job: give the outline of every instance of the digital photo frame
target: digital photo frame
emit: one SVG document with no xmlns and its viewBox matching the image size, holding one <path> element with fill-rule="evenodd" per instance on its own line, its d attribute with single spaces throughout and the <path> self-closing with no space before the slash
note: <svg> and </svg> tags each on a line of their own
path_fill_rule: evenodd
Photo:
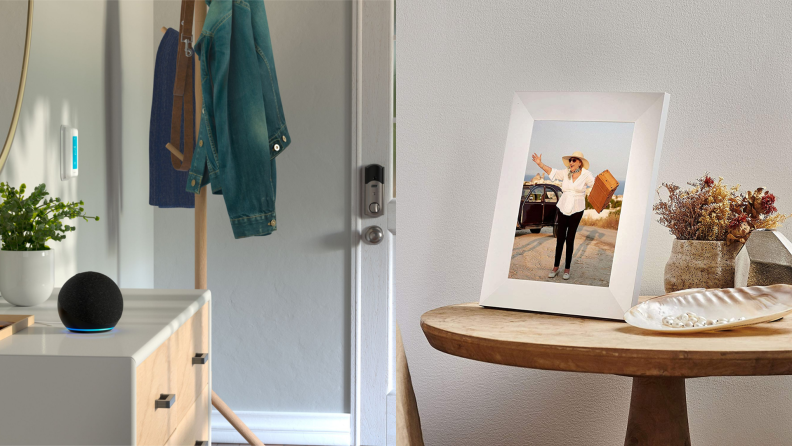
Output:
<svg viewBox="0 0 792 446">
<path fill-rule="evenodd" d="M 513 100 L 479 304 L 485 307 L 503 308 L 621 320 L 628 309 L 637 303 L 646 241 L 670 96 L 666 93 L 556 92 L 516 92 Z M 600 229 L 581 231 L 571 237 L 595 237 L 584 241 L 599 242 L 610 236 L 611 246 L 605 248 L 610 262 L 605 278 L 596 286 L 560 279 L 565 264 L 561 261 L 558 280 L 542 280 L 552 268 L 553 246 L 557 246 L 557 229 L 567 213 L 572 213 L 571 200 L 577 194 L 580 207 L 581 194 L 569 188 L 573 177 L 580 175 L 580 170 L 571 171 L 557 159 L 552 160 L 554 177 L 544 181 L 540 163 L 536 163 L 537 176 L 529 179 L 530 165 L 537 160 L 532 155 L 539 142 L 539 131 L 548 132 L 548 121 L 568 123 L 575 129 L 574 123 L 600 123 L 602 128 L 609 129 L 608 123 L 631 123 L 631 135 L 624 144 L 623 165 L 616 163 L 609 144 L 603 144 L 598 159 L 591 159 L 591 175 L 588 180 L 581 179 L 589 188 L 601 169 L 593 166 L 610 167 L 624 186 L 622 191 L 612 203 L 619 208 L 608 210 L 619 216 L 617 232 Z M 544 225 L 552 226 L 546 230 L 534 221 L 522 219 L 522 210 L 530 202 L 546 202 Z M 515 273 L 515 258 L 532 254 L 536 250 L 536 264 L 544 262 L 542 273 Z M 574 147 L 559 147 L 561 151 L 583 153 L 596 141 L 583 139 Z M 526 249 L 517 250 L 518 242 L 515 232 L 527 228 L 533 231 L 516 233 L 544 238 L 522 244 Z M 570 131 L 556 133 L 562 146 Z M 540 246 L 546 251 L 542 259 L 538 250 Z M 576 265 L 574 259 L 571 273 L 574 277 Z M 578 255 L 577 262 L 585 261 Z M 577 184 L 580 191 L 585 187 Z"/>
</svg>

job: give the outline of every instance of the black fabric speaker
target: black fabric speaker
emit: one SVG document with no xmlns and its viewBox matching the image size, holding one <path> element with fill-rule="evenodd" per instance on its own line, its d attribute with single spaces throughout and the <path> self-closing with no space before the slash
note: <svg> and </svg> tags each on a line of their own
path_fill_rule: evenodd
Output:
<svg viewBox="0 0 792 446">
<path fill-rule="evenodd" d="M 61 321 L 70 331 L 83 333 L 102 332 L 112 330 L 120 319 L 123 311 L 123 300 L 121 291 L 112 279 L 100 273 L 94 272 L 84 272 L 75 275 L 66 282 L 61 289 L 58 296 L 58 311 Z"/>
</svg>

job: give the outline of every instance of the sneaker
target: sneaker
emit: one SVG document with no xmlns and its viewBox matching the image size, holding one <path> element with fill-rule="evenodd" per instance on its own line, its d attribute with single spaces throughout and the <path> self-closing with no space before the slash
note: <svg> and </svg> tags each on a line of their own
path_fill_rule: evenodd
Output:
<svg viewBox="0 0 792 446">
<path fill-rule="evenodd" d="M 548 278 L 554 278 L 558 275 L 558 271 L 552 271 L 548 274 Z"/>
<path fill-rule="evenodd" d="M 568 273 L 564 273 L 563 275 L 563 279 L 566 280 L 568 280 L 570 278 L 570 274 Z"/>
</svg>

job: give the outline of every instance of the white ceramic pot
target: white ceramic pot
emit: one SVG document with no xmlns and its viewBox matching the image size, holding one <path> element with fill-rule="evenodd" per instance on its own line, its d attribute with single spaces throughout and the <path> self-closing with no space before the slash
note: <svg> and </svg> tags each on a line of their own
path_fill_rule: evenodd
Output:
<svg viewBox="0 0 792 446">
<path fill-rule="evenodd" d="M 54 285 L 54 257 L 51 250 L 33 251 L 10 251 L 0 250 L 0 294 L 7 302 L 19 306 L 33 306 L 41 304 L 49 298 L 52 293 Z"/>
</svg>

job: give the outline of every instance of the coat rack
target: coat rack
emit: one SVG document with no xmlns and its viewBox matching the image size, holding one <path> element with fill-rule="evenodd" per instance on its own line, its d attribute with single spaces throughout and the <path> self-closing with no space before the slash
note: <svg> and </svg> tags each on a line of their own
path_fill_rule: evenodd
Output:
<svg viewBox="0 0 792 446">
<path fill-rule="evenodd" d="M 194 240 L 195 249 L 194 256 L 194 284 L 196 289 L 208 289 L 207 282 L 207 201 L 208 193 L 206 185 L 195 195 Z M 218 411 L 242 436 L 251 446 L 265 446 L 247 426 L 223 401 L 212 389 L 211 400 L 212 404 Z M 193 133 L 197 136 L 200 126 L 202 103 L 202 97 L 200 69 L 200 63 L 195 63 L 194 83 L 195 93 L 195 129 Z M 204 0 L 191 0 L 195 1 L 193 35 L 198 36 L 202 31 L 207 12 L 207 8 Z M 184 158 L 178 149 L 169 144 L 165 147 L 180 159 Z M 162 27 L 162 33 L 166 32 L 168 28 Z M 193 52 L 193 57 L 198 57 L 197 53 Z M 194 36 L 192 42 L 197 40 Z"/>
</svg>

